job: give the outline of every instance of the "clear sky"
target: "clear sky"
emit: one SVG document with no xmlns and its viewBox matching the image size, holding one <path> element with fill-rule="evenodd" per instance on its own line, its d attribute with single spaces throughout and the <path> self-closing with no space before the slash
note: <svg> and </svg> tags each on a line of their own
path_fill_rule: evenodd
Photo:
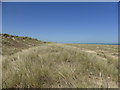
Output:
<svg viewBox="0 0 120 90">
<path fill-rule="evenodd" d="M 3 18 L 3 33 L 7 33 L 9 34 L 23 36 L 29 36 L 34 38 L 38 38 L 39 40 L 48 41 L 58 42 L 77 43 L 117 43 L 118 41 L 118 7 L 117 2 L 67 2 L 57 2 L 59 3 L 51 2 L 47 2 L 49 3 L 43 2 L 28 2 L 24 3 L 20 2 L 16 3 L 4 2 L 2 7 L 3 13 L 2 12 Z"/>
</svg>

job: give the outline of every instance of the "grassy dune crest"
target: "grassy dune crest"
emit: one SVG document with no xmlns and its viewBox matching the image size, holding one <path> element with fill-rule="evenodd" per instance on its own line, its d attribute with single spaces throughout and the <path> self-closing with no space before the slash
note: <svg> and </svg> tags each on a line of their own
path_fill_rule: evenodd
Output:
<svg viewBox="0 0 120 90">
<path fill-rule="evenodd" d="M 101 88 L 101 87 L 105 88 L 110 87 L 108 88 L 113 88 L 117 87 L 118 81 L 118 64 L 117 66 L 118 59 L 113 57 L 109 57 L 109 53 L 103 55 L 102 52 L 94 50 L 94 52 L 92 48 L 86 48 L 87 46 L 83 48 L 83 46 L 78 44 L 79 45 L 71 44 L 65 44 L 49 43 L 51 44 L 46 44 L 41 46 L 37 46 L 27 49 L 21 51 L 13 54 L 14 55 L 4 56 L 3 59 L 3 88 L 53 88 Z"/>
<path fill-rule="evenodd" d="M 24 49 L 31 48 L 32 47 L 39 46 L 43 44 L 47 43 L 49 42 L 45 42 L 29 37 L 17 36 L 6 34 L 0 34 L 0 35 L 2 42 L 0 44 L 2 44 L 2 55 L 11 55 L 20 51 Z"/>
</svg>

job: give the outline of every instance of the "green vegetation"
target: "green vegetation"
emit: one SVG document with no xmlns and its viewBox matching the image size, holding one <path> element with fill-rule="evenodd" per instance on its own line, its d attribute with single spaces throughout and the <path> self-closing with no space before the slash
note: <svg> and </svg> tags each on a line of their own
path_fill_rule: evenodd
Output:
<svg viewBox="0 0 120 90">
<path fill-rule="evenodd" d="M 2 71 L 3 79 L 3 88 L 109 88 L 117 88 L 118 80 L 118 46 L 116 45 L 97 45 L 77 44 L 70 44 L 50 43 L 46 42 L 46 43 L 36 40 L 32 39 L 29 41 L 25 41 L 30 44 L 30 42 L 37 42 L 37 45 L 35 46 L 31 44 L 31 47 L 23 48 L 16 48 L 17 52 L 13 52 L 13 54 L 10 54 L 6 53 L 9 47 L 15 47 L 15 46 L 9 46 L 9 44 L 4 44 L 3 49 L 7 48 L 4 50 L 2 68 L 3 68 L 3 73 Z M 23 43 L 21 39 L 18 39 L 21 37 L 17 37 L 17 43 L 19 40 L 24 46 L 24 41 Z M 9 37 L 10 43 L 9 41 L 10 45 L 11 45 L 12 41 Z M 4 38 L 3 43 L 5 39 L 8 43 L 8 39 Z M 29 38 L 25 38 L 23 39 L 27 39 Z M 14 49 L 9 49 L 12 50 Z"/>
</svg>

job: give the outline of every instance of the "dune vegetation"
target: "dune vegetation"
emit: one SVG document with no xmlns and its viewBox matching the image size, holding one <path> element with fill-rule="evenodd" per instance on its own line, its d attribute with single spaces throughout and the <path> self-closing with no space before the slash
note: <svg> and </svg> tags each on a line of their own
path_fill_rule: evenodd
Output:
<svg viewBox="0 0 120 90">
<path fill-rule="evenodd" d="M 3 45 L 3 49 L 2 70 L 2 87 L 5 88 L 117 88 L 118 86 L 118 45 L 102 45 L 82 44 L 68 44 L 54 43 L 44 42 L 37 40 L 30 39 L 37 43 L 36 45 L 28 44 L 28 41 L 25 42 L 27 48 L 25 48 L 15 47 L 16 51 L 10 51 L 13 53 L 7 53 L 11 50 L 14 50 L 14 48 L 6 48 L 11 46 Z M 21 41 L 21 42 L 17 39 L 12 39 L 10 43 L 17 40 L 17 42 L 24 43 Z M 27 40 L 27 38 L 25 39 L 20 39 L 20 40 Z M 14 43 L 13 45 L 10 47 L 14 47 Z M 3 42 L 5 39 L 6 41 L 5 36 Z M 32 47 L 27 47 L 27 46 L 31 46 Z"/>
</svg>

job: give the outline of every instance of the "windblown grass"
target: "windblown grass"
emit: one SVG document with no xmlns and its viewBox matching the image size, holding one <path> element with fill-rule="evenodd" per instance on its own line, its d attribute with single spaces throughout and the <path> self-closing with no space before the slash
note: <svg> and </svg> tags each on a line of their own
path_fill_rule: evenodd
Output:
<svg viewBox="0 0 120 90">
<path fill-rule="evenodd" d="M 117 58 L 107 57 L 109 56 L 103 57 L 104 56 L 98 54 L 98 52 L 94 53 L 90 53 L 78 46 L 72 45 L 61 44 L 57 44 L 53 43 L 54 44 L 48 44 L 23 50 L 10 56 L 5 56 L 3 59 L 3 88 L 102 88 L 100 87 L 109 88 L 113 87 L 111 88 L 117 87 L 118 81 L 118 71 Z"/>
</svg>

